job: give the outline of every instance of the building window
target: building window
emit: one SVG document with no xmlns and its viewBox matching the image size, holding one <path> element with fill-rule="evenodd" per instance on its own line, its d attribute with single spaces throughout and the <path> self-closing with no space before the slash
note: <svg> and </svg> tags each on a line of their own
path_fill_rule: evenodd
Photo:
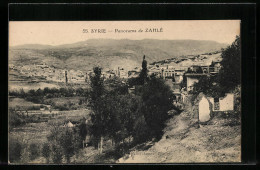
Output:
<svg viewBox="0 0 260 170">
<path fill-rule="evenodd" d="M 214 110 L 216 110 L 216 111 L 220 109 L 219 100 L 219 98 L 214 98 Z"/>
</svg>

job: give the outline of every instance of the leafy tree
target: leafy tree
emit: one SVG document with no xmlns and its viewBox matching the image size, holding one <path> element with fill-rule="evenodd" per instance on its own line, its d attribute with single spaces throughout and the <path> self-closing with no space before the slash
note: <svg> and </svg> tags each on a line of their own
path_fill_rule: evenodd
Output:
<svg viewBox="0 0 260 170">
<path fill-rule="evenodd" d="M 104 108 L 105 108 L 104 96 L 105 92 L 103 78 L 101 78 L 101 73 L 102 69 L 99 67 L 95 67 L 93 70 L 95 75 L 90 77 L 91 81 L 90 103 L 91 109 L 92 107 L 91 120 L 92 124 L 91 128 L 91 132 L 94 137 L 98 139 L 99 139 L 98 148 L 100 152 L 101 154 L 102 152 L 103 138 L 106 134 L 106 128 L 108 128 L 106 125 L 107 119 L 108 121 L 108 117 L 107 113 Z"/>
<path fill-rule="evenodd" d="M 47 163 L 49 163 L 49 159 L 51 151 L 51 149 L 49 143 L 44 143 L 43 145 L 42 152 L 42 156 L 46 159 Z"/>
<path fill-rule="evenodd" d="M 222 97 L 228 92 L 233 89 L 235 89 L 236 86 L 240 85 L 241 79 L 240 80 L 241 72 L 241 66 L 240 68 L 241 62 L 240 38 L 241 37 L 237 36 L 235 41 L 227 49 L 222 51 L 222 55 L 223 59 L 221 62 L 221 66 L 222 66 L 218 75 L 214 76 L 201 77 L 198 82 L 194 84 L 193 92 L 191 93 L 195 94 L 194 98 L 201 92 L 210 95 L 214 97 Z"/>
<path fill-rule="evenodd" d="M 145 54 L 143 57 L 142 68 L 141 72 L 139 76 L 139 82 L 142 86 L 148 79 L 148 75 L 147 62 L 145 59 Z"/>
<path fill-rule="evenodd" d="M 225 95 L 226 89 L 222 88 L 218 82 L 219 81 L 218 78 L 220 77 L 216 76 L 202 76 L 197 83 L 194 83 L 193 87 L 193 91 L 192 91 L 189 93 L 193 94 L 191 101 L 194 101 L 198 94 L 202 92 L 207 95 L 209 95 L 213 97 L 221 97 Z"/>
<path fill-rule="evenodd" d="M 22 143 L 17 139 L 9 139 L 9 160 L 11 163 L 16 162 L 20 160 L 22 155 L 22 151 L 24 147 Z"/>
<path fill-rule="evenodd" d="M 33 160 L 40 156 L 40 153 L 38 144 L 34 143 L 31 143 L 29 147 L 30 157 L 29 155 L 31 161 L 32 160 Z"/>
<path fill-rule="evenodd" d="M 145 142 L 148 138 L 149 140 L 149 129 L 145 120 L 144 116 L 142 115 L 139 117 L 138 117 L 134 123 L 134 127 L 133 125 L 134 131 L 133 135 L 134 139 L 134 142 L 137 143 Z"/>
<path fill-rule="evenodd" d="M 151 80 L 143 87 L 143 91 L 142 95 L 143 105 L 142 109 L 147 126 L 148 126 L 152 136 L 154 136 L 157 138 L 159 138 L 164 127 L 164 123 L 168 118 L 168 113 L 167 113 L 172 107 L 173 95 L 171 91 L 169 86 L 166 85 L 162 79 L 159 79 L 155 77 L 151 77 Z"/>
<path fill-rule="evenodd" d="M 80 137 L 75 129 L 69 128 L 65 128 L 62 132 L 62 133 L 58 141 L 62 149 L 64 154 L 68 164 L 69 162 L 70 164 L 70 157 L 77 153 L 80 147 L 81 142 Z"/>
<path fill-rule="evenodd" d="M 9 124 L 10 128 L 16 127 L 22 125 L 24 125 L 26 122 L 23 116 L 17 113 L 15 110 L 11 109 L 9 111 Z"/>
<path fill-rule="evenodd" d="M 117 142 L 124 141 L 125 138 L 133 136 L 134 132 L 134 128 L 133 125 L 137 119 L 141 114 L 141 100 L 138 96 L 126 95 L 117 95 L 115 100 L 112 118 L 112 121 L 114 125 L 112 125 L 114 128 L 116 133 L 115 136 Z M 132 141 L 128 141 L 129 144 Z"/>
<path fill-rule="evenodd" d="M 237 36 L 235 41 L 233 42 L 231 46 L 227 47 L 228 48 L 223 51 L 222 52 L 222 56 L 223 60 L 221 62 L 221 66 L 222 66 L 219 73 L 219 81 L 220 85 L 228 91 L 235 88 L 236 86 L 241 84 L 241 43 L 240 36 Z"/>
<path fill-rule="evenodd" d="M 54 124 L 51 129 L 51 133 L 47 136 L 47 138 L 50 143 L 52 143 L 52 148 L 53 162 L 56 163 L 61 163 L 62 157 L 64 155 L 67 161 L 68 164 L 70 161 L 71 156 L 72 156 L 77 153 L 80 148 L 81 144 L 81 139 L 79 135 L 79 131 L 75 128 L 66 127 L 64 128 L 60 128 L 58 124 Z"/>
<path fill-rule="evenodd" d="M 81 121 L 81 122 L 78 128 L 79 128 L 79 134 L 81 138 L 82 141 L 85 140 L 86 136 L 88 132 L 87 131 L 87 126 L 85 122 L 86 120 L 84 117 Z"/>
<path fill-rule="evenodd" d="M 53 159 L 52 157 L 53 163 L 58 164 L 62 163 L 62 159 L 63 155 L 62 153 L 62 149 L 58 144 L 54 142 L 53 144 L 52 142 L 52 151 Z"/>
</svg>

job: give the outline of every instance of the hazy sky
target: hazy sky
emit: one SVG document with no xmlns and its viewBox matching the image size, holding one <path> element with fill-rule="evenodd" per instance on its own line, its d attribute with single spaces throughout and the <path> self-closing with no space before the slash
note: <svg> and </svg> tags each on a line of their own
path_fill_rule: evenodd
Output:
<svg viewBox="0 0 260 170">
<path fill-rule="evenodd" d="M 105 38 L 120 39 L 124 38 L 129 39 L 162 39 L 175 40 L 182 39 L 205 40 L 213 40 L 218 42 L 231 44 L 235 40 L 235 36 L 240 34 L 240 20 L 185 20 L 173 21 L 167 21 L 29 21 L 9 21 L 9 45 L 12 46 L 26 44 L 40 44 L 57 45 L 73 43 L 89 39 L 100 38 Z M 145 28 L 153 28 L 162 29 L 162 32 L 145 32 Z M 136 30 L 136 33 L 121 33 L 115 32 L 115 29 L 122 30 Z M 91 29 L 106 29 L 106 33 L 91 33 Z M 83 33 L 83 29 L 88 29 L 88 33 Z M 138 32 L 141 28 L 143 32 Z"/>
</svg>

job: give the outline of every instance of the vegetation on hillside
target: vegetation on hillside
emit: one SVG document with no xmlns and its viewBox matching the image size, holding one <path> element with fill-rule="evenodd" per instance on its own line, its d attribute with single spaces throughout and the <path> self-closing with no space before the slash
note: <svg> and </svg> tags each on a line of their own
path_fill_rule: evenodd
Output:
<svg viewBox="0 0 260 170">
<path fill-rule="evenodd" d="M 104 83 L 101 77 L 101 67 L 95 67 L 94 70 L 95 75 L 91 79 L 91 85 L 92 89 L 90 93 L 90 103 L 92 108 L 90 133 L 91 133 L 93 137 L 92 141 L 101 154 L 102 151 L 104 139 L 111 140 L 117 150 L 121 155 L 130 147 L 144 141 L 154 139 L 152 138 L 159 139 L 163 133 L 162 131 L 165 126 L 165 122 L 169 117 L 167 113 L 170 109 L 173 109 L 172 102 L 173 96 L 169 87 L 165 84 L 163 80 L 159 79 L 154 76 L 148 77 L 147 63 L 144 56 L 142 66 L 142 70 L 139 76 L 131 81 L 131 85 L 135 85 L 138 89 L 134 94 L 129 94 L 124 90 L 119 91 L 118 89 L 127 89 L 128 85 L 126 84 L 122 84 L 108 90 L 104 88 Z"/>
</svg>

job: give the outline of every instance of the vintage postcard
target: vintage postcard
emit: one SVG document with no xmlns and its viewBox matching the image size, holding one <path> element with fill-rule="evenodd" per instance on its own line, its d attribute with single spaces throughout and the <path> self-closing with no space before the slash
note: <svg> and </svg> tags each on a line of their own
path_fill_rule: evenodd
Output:
<svg viewBox="0 0 260 170">
<path fill-rule="evenodd" d="M 164 163 L 228 163 L 241 162 L 241 61 L 240 20 L 158 20 L 154 21 L 9 21 L 9 53 L 8 88 L 9 92 L 8 111 L 8 152 L 9 164 L 65 164 Z"/>
</svg>

